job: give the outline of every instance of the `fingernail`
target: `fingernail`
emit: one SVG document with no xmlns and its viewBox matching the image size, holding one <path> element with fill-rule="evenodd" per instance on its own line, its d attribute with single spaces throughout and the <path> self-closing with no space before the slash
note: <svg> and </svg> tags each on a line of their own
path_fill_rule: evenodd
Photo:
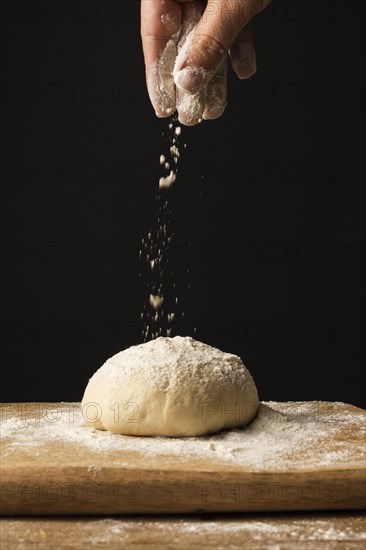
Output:
<svg viewBox="0 0 366 550">
<path fill-rule="evenodd" d="M 174 81 L 177 87 L 192 95 L 198 94 L 209 80 L 209 74 L 201 67 L 187 66 L 182 69 L 178 71 L 174 74 Z"/>
<path fill-rule="evenodd" d="M 256 73 L 257 69 L 256 62 L 256 56 L 255 51 L 253 47 L 250 43 L 241 43 L 239 50 L 239 55 L 235 62 L 235 70 L 238 74 L 239 78 L 244 79 L 248 78 Z"/>
</svg>

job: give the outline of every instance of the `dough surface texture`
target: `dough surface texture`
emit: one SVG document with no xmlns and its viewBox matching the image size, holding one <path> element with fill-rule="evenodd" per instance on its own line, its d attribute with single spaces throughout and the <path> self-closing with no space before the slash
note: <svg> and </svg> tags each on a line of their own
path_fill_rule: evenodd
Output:
<svg viewBox="0 0 366 550">
<path fill-rule="evenodd" d="M 82 402 L 83 416 L 94 428 L 127 435 L 181 437 L 203 435 L 225 429 L 236 428 L 249 423 L 256 416 L 259 406 L 257 390 L 253 379 L 240 358 L 190 338 L 177 336 L 173 338 L 161 337 L 146 343 L 128 348 L 112 357 L 92 376 L 86 388 Z"/>
</svg>

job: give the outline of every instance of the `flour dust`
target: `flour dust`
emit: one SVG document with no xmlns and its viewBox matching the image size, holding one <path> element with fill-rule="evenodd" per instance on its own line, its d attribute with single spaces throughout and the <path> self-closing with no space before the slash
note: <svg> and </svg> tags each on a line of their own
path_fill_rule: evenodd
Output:
<svg viewBox="0 0 366 550">
<path fill-rule="evenodd" d="M 163 172 L 159 180 L 156 201 L 155 213 L 147 233 L 142 239 L 139 254 L 142 263 L 140 276 L 145 279 L 146 293 L 141 314 L 142 326 L 142 337 L 144 342 L 163 336 L 172 336 L 174 332 L 174 325 L 178 319 L 184 318 L 184 313 L 177 292 L 175 271 L 170 258 L 170 250 L 175 236 L 172 221 L 172 210 L 170 204 L 171 193 L 178 176 L 178 167 L 180 156 L 180 139 L 182 131 L 175 116 L 169 124 L 168 131 L 163 133 L 166 143 L 166 150 L 160 157 L 160 162 Z"/>
</svg>

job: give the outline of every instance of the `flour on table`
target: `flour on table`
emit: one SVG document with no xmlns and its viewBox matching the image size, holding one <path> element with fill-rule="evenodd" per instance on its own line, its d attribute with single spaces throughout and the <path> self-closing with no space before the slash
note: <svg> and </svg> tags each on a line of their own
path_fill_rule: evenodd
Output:
<svg viewBox="0 0 366 550">
<path fill-rule="evenodd" d="M 365 448 L 344 439 L 344 430 L 358 429 L 360 440 L 366 437 L 366 416 L 362 410 L 350 414 L 346 405 L 342 403 L 327 404 L 328 413 L 324 414 L 322 402 L 300 402 L 292 403 L 262 402 L 258 416 L 249 426 L 239 429 L 201 437 L 178 438 L 150 437 L 134 437 L 93 430 L 85 420 L 79 403 L 64 403 L 57 407 L 50 407 L 45 410 L 36 409 L 29 419 L 20 406 L 18 417 L 7 417 L 6 408 L 2 409 L 0 432 L 2 440 L 1 451 L 4 459 L 20 450 L 32 457 L 43 454 L 45 444 L 58 442 L 63 448 L 68 445 L 90 451 L 91 466 L 96 454 L 104 458 L 108 465 L 127 466 L 125 452 L 133 452 L 142 455 L 153 463 L 167 457 L 181 464 L 188 463 L 193 459 L 206 465 L 208 460 L 218 463 L 232 465 L 258 472 L 318 469 L 364 467 L 366 456 Z M 329 455 L 329 440 L 334 442 L 334 452 Z"/>
<path fill-rule="evenodd" d="M 319 512 L 312 514 L 307 513 L 277 514 L 235 514 L 176 517 L 178 516 L 153 517 L 149 515 L 88 518 L 56 518 L 38 517 L 36 521 L 23 519 L 15 521 L 3 519 L 5 524 L 3 529 L 4 547 L 9 547 L 18 540 L 18 548 L 26 549 L 32 547 L 46 548 L 53 538 L 53 533 L 62 531 L 69 541 L 82 540 L 85 548 L 106 548 L 110 549 L 131 548 L 142 548 L 139 533 L 149 533 L 149 548 L 162 548 L 168 539 L 170 549 L 180 549 L 188 547 L 221 550 L 264 550 L 271 550 L 319 548 L 330 550 L 364 550 L 365 536 L 365 517 L 357 512 L 338 512 L 334 514 Z"/>
</svg>

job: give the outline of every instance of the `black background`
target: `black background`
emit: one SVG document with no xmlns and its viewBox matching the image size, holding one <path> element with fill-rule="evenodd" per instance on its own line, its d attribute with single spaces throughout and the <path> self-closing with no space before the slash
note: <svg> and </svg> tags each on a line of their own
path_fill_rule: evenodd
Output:
<svg viewBox="0 0 366 550">
<path fill-rule="evenodd" d="M 230 105 L 221 120 L 184 130 L 180 142 L 188 145 L 181 158 L 179 177 L 171 197 L 175 238 L 170 259 L 186 318 L 177 321 L 174 334 L 193 335 L 203 341 L 241 356 L 253 374 L 262 400 L 339 400 L 365 407 L 363 364 L 364 233 L 362 224 L 364 164 L 364 1 L 277 0 L 254 21 L 258 72 L 250 81 L 240 82 L 230 75 Z M 139 4 L 138 0 L 5 1 L 1 5 L 1 257 L 2 282 L 1 317 L 2 368 L 0 397 L 1 401 L 78 401 L 90 376 L 111 354 L 142 341 L 140 316 L 147 292 L 138 255 L 141 240 L 154 219 L 158 178 L 161 174 L 159 155 L 167 150 L 168 122 L 157 120 L 147 98 L 139 30 Z"/>
</svg>

